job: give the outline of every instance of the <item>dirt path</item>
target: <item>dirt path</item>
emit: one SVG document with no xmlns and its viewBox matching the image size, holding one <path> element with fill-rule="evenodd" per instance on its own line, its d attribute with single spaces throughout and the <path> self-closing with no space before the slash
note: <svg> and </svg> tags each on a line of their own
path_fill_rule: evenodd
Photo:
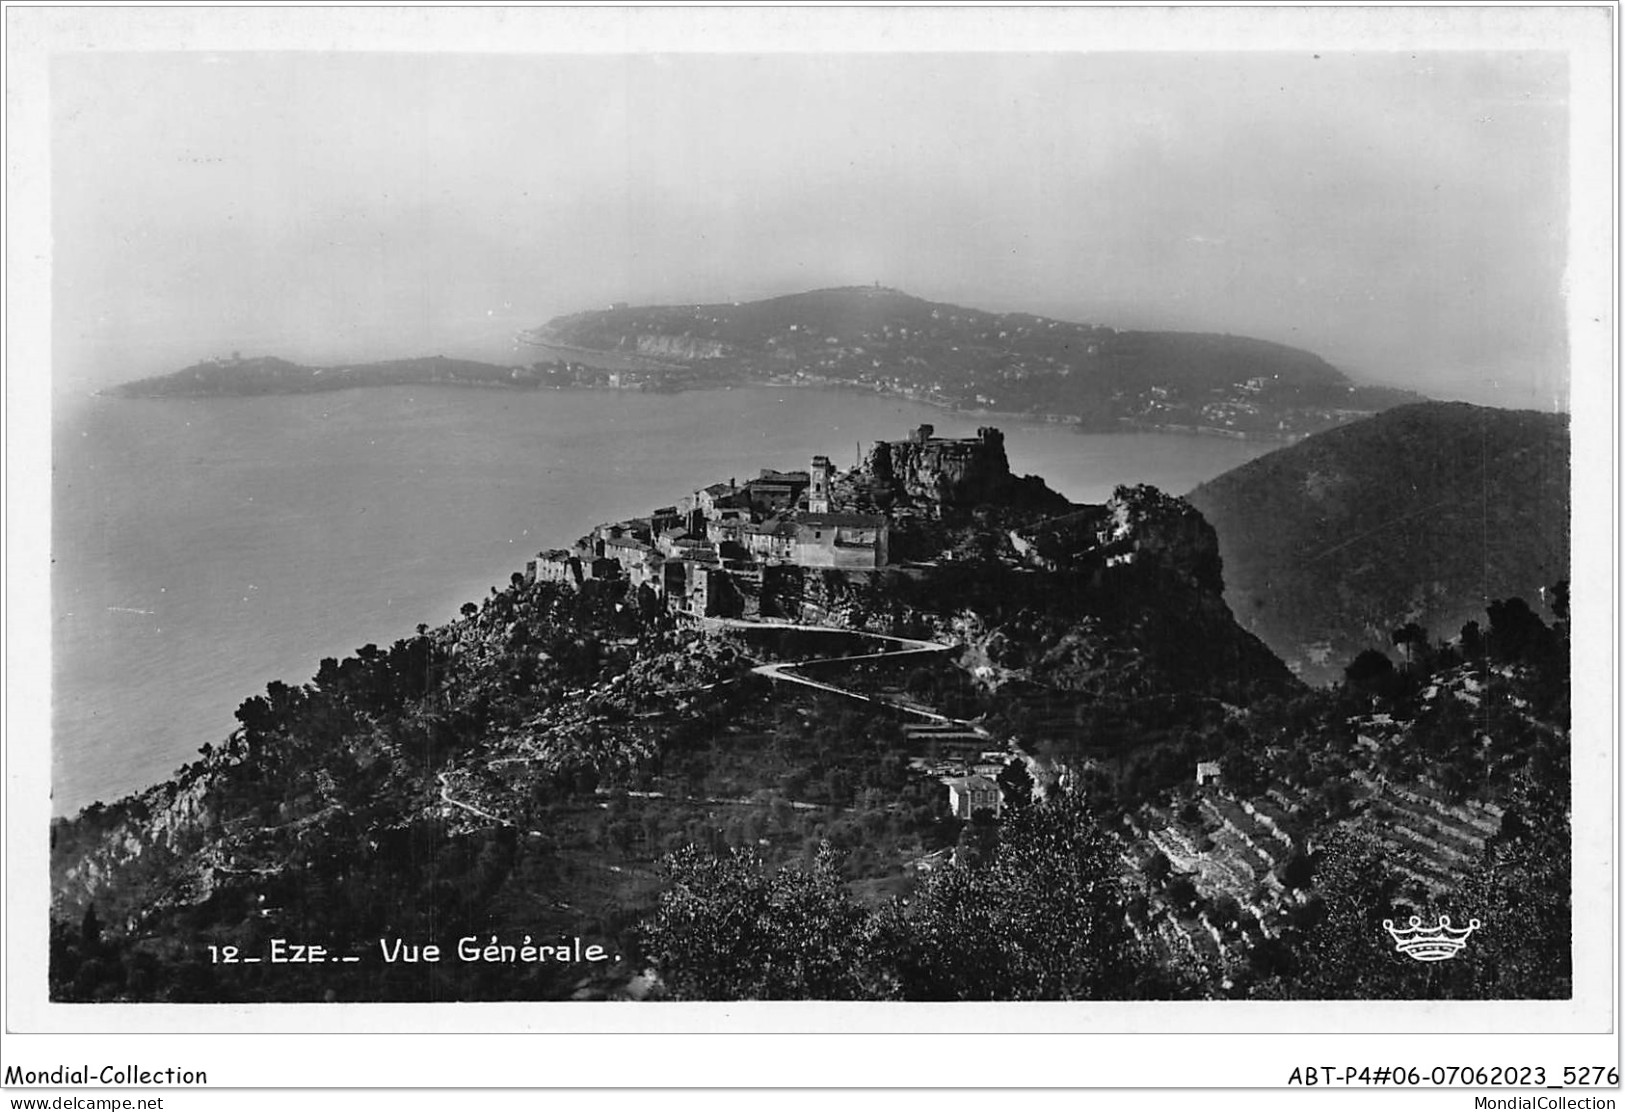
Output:
<svg viewBox="0 0 1625 1112">
<path fill-rule="evenodd" d="M 471 805 L 452 798 L 447 780 L 447 773 L 437 773 L 437 779 L 441 786 L 440 798 L 445 803 L 451 806 L 456 807 L 503 826 L 514 826 L 511 821 Z"/>
</svg>

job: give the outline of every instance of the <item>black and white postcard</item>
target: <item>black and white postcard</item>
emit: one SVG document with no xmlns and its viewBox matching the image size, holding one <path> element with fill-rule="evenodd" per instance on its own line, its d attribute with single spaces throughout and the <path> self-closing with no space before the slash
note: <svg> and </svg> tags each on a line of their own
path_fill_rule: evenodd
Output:
<svg viewBox="0 0 1625 1112">
<path fill-rule="evenodd" d="M 27 1057 L 12 1085 L 218 1086 L 182 1049 L 184 1035 L 740 1031 L 1142 1034 L 1351 1032 L 1390 1040 L 1479 1032 L 1475 1057 L 1421 1054 L 1396 1084 L 1583 1086 L 1519 1035 L 1603 1033 L 1616 1024 L 1612 266 L 1610 8 L 541 9 L 10 9 L 22 139 L 9 145 L 8 366 L 8 470 L 7 1029 L 32 1036 L 145 1032 L 171 1049 L 81 1077 Z M 1298 1058 L 1209 1042 L 1204 1073 L 1158 1081 L 1125 1057 L 1071 1083 L 1314 1085 Z M 445 1063 L 388 1060 L 392 1084 L 428 1085 Z M 286 1066 L 265 1057 L 232 1076 L 269 1086 Z M 1335 1069 L 1400 1065 L 1343 1049 Z M 333 1058 L 298 1084 L 342 1085 Z M 540 1085 L 509 1061 L 491 1083 Z"/>
</svg>

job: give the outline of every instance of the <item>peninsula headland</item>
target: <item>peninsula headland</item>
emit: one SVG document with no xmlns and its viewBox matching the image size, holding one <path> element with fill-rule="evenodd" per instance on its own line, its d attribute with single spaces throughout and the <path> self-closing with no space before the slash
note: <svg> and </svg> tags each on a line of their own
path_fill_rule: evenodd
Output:
<svg viewBox="0 0 1625 1112">
<path fill-rule="evenodd" d="M 745 303 L 642 307 L 622 305 L 560 317 L 517 336 L 540 357 L 511 367 L 439 356 L 315 368 L 270 357 L 217 359 L 115 388 L 124 397 L 218 396 L 321 391 L 373 385 L 438 384 L 530 389 L 557 388 L 671 391 L 751 384 L 857 389 L 902 397 L 962 412 L 1059 422 L 1090 431 L 1167 431 L 1289 441 L 1420 398 L 1405 390 L 1359 385 L 1310 352 L 1246 337 L 1199 333 L 1127 331 L 1018 313 L 994 313 L 924 300 L 884 287 L 848 287 Z"/>
</svg>

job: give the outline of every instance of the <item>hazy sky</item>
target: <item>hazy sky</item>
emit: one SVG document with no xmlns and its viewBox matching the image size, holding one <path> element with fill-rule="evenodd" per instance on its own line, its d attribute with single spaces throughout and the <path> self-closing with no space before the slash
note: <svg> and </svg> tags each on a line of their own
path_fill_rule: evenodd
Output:
<svg viewBox="0 0 1625 1112">
<path fill-rule="evenodd" d="M 1360 378 L 1403 383 L 1440 395 L 1549 407 L 1568 382 L 1562 292 L 1567 230 L 1567 76 L 1561 54 L 1243 54 L 403 55 L 191 52 L 58 55 L 51 72 L 55 381 L 70 393 L 234 350 L 317 360 L 431 353 L 501 356 L 514 329 L 602 303 L 739 299 L 876 280 L 928 298 L 1109 324 L 1244 333 L 1310 348 Z"/>
</svg>

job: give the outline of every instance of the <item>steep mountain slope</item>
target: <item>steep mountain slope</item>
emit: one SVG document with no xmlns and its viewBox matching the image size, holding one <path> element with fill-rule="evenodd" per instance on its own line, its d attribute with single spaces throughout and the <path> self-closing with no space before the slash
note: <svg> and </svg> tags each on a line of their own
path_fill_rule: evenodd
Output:
<svg viewBox="0 0 1625 1112">
<path fill-rule="evenodd" d="M 849 855 L 841 879 L 878 904 L 912 889 L 920 858 L 952 849 L 962 830 L 929 763 L 1030 751 L 1061 762 L 1131 761 L 1184 738 L 1210 735 L 1240 707 L 1300 688 L 1264 645 L 1234 623 L 1221 597 L 1215 537 L 1190 506 L 1147 487 L 1124 488 L 1105 506 L 1080 508 L 1007 471 L 992 492 L 1027 495 L 966 508 L 929 482 L 941 513 L 918 513 L 902 480 L 889 492 L 902 549 L 929 547 L 933 560 L 859 570 L 795 564 L 773 567 L 773 595 L 799 622 L 699 621 L 606 570 L 575 585 L 519 575 L 450 625 L 322 663 L 308 684 L 272 683 L 238 707 L 239 728 L 163 785 L 53 825 L 52 985 L 56 999 L 211 1001 L 572 998 L 635 995 L 641 974 L 639 922 L 655 903 L 664 855 L 688 847 L 751 846 L 774 865 L 805 859 L 826 840 Z M 494 938 L 517 947 L 582 943 L 603 958 L 468 958 Z M 930 657 L 824 646 L 867 641 L 861 633 L 931 637 Z M 273 968 L 276 940 L 320 943 L 338 964 Z M 792 660 L 817 670 L 822 689 L 763 674 L 764 660 Z M 870 684 L 907 689 L 875 700 L 854 690 Z M 444 960 L 401 958 L 437 945 Z"/>
<path fill-rule="evenodd" d="M 272 684 L 238 708 L 240 727 L 165 784 L 52 825 L 51 997 L 58 1000 L 209 1002 L 781 997 L 942 999 L 1566 997 L 1570 989 L 1567 614 L 1550 627 L 1516 604 L 1491 605 L 1485 635 L 1334 689 L 1308 690 L 1232 618 L 1221 596 L 1217 537 L 1188 502 L 1133 486 L 1099 507 L 989 504 L 897 519 L 935 559 L 875 570 L 790 566 L 779 588 L 799 622 L 689 622 L 616 576 L 570 585 L 519 575 L 447 626 L 322 664 L 306 685 Z M 1394 956 L 1386 938 L 1359 925 L 1443 913 L 1519 925 L 1484 937 L 1440 975 Z M 997 779 L 1005 814 L 960 821 L 943 796 L 969 769 Z"/>
<path fill-rule="evenodd" d="M 1414 621 L 1436 638 L 1452 636 L 1493 599 L 1520 596 L 1537 605 L 1541 590 L 1569 577 L 1570 447 L 1566 416 L 1485 408 L 1459 403 L 1425 403 L 1401 407 L 1268 454 L 1199 487 L 1188 496 L 1218 532 L 1228 602 L 1242 624 L 1254 631 L 1305 678 L 1330 680 L 1363 648 L 1390 646 L 1395 628 Z"/>
</svg>

